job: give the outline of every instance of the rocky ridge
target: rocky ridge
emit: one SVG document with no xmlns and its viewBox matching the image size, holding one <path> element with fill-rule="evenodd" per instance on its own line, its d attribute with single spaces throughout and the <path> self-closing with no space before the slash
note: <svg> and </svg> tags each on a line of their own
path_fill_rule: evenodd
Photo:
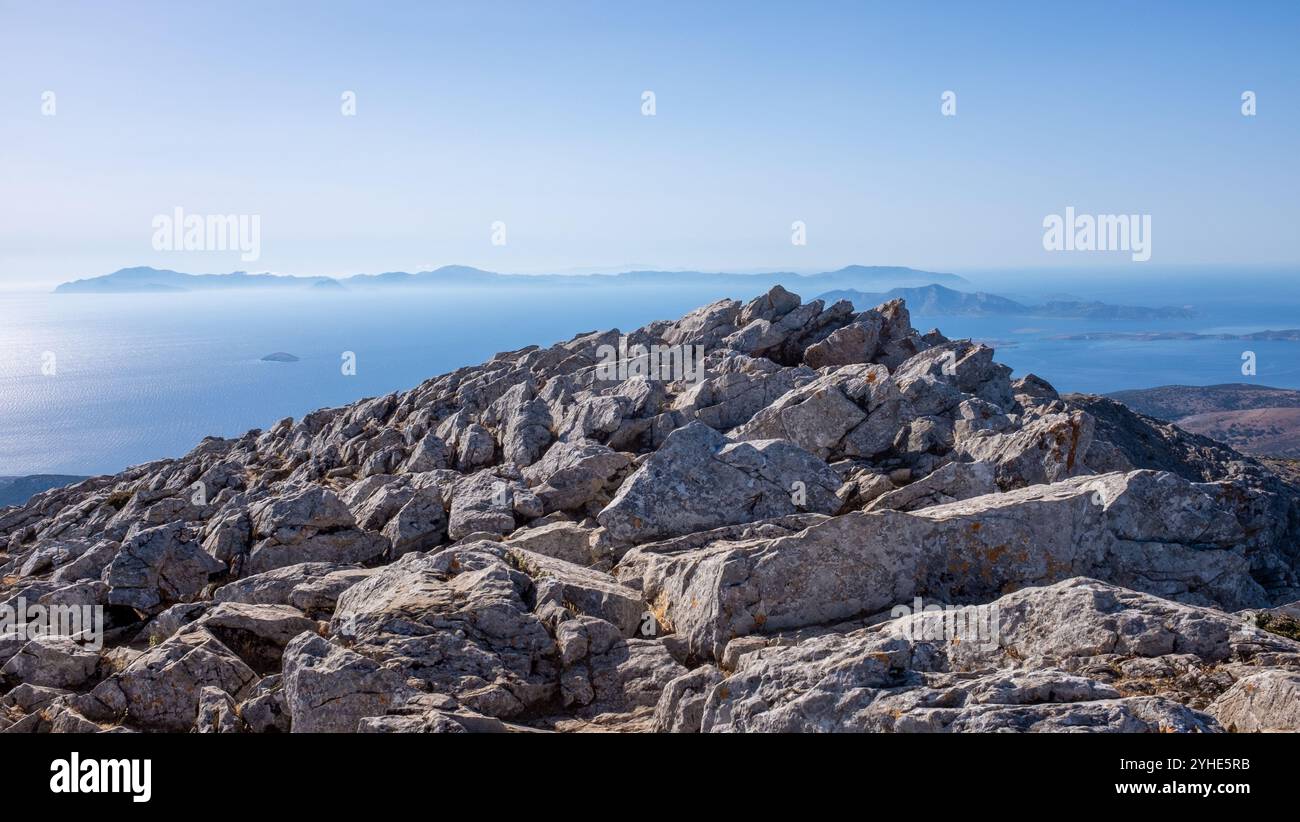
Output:
<svg viewBox="0 0 1300 822">
<path fill-rule="evenodd" d="M 423 732 L 559 730 L 758 731 L 1243 731 L 1300 729 L 1300 643 L 1286 634 L 1300 591 L 1300 491 L 1253 459 L 1099 397 L 1064 397 L 1033 375 L 1014 381 L 987 346 L 915 330 L 901 300 L 858 313 L 849 303 L 806 302 L 779 287 L 745 304 L 727 299 L 629 333 L 591 332 L 553 346 L 512 350 L 398 393 L 320 411 L 233 439 L 208 438 L 189 454 L 38 494 L 23 506 L 0 509 L 0 607 L 102 607 L 102 648 L 79 637 L 0 633 L 0 731 Z M 705 351 L 699 380 L 651 379 L 648 358 L 687 345 Z M 630 350 L 625 379 L 612 379 L 601 357 L 609 350 Z"/>
</svg>

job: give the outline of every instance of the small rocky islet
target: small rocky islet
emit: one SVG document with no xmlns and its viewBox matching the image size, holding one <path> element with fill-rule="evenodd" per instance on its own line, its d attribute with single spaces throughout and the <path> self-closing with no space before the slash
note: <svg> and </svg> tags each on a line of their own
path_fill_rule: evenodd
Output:
<svg viewBox="0 0 1300 822">
<path fill-rule="evenodd" d="M 629 333 L 593 332 L 547 348 L 532 346 L 431 379 L 410 390 L 317 412 L 233 439 L 208 438 L 190 453 L 48 491 L 0 512 L 0 601 L 104 607 L 103 647 L 60 637 L 0 636 L 0 731 L 348 732 L 583 731 L 1244 731 L 1300 729 L 1300 637 L 1300 490 L 1252 458 L 1098 396 L 1062 395 L 1033 375 L 1013 381 L 988 346 L 915 330 L 900 299 L 858 313 L 849 302 L 807 302 L 779 287 L 747 303 L 727 299 Z M 702 346 L 698 379 L 608 378 L 601 351 Z M 985 642 L 950 635 L 953 612 L 997 629 Z"/>
</svg>

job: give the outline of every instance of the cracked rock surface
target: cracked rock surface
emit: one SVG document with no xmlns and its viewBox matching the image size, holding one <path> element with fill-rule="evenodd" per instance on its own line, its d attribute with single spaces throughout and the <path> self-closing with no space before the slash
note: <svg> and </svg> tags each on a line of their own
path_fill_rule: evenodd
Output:
<svg viewBox="0 0 1300 822">
<path fill-rule="evenodd" d="M 230 439 L 207 438 L 188 454 L 45 492 L 0 512 L 0 605 L 93 610 L 103 622 L 63 634 L 0 633 L 0 733 L 79 731 L 269 732 L 778 731 L 1003 731 L 1243 732 L 1300 730 L 1300 643 L 1293 628 L 1300 598 L 1300 491 L 1253 459 L 1097 396 L 1061 395 L 1033 374 L 1015 380 L 986 344 L 917 333 L 901 300 L 858 313 L 847 303 L 806 302 L 779 286 L 747 303 L 727 299 L 625 334 L 613 329 L 504 353 L 397 393 L 311 413 Z M 667 375 L 644 368 L 652 348 L 702 353 L 695 370 Z M 601 347 L 626 352 L 625 379 L 612 379 Z"/>
</svg>

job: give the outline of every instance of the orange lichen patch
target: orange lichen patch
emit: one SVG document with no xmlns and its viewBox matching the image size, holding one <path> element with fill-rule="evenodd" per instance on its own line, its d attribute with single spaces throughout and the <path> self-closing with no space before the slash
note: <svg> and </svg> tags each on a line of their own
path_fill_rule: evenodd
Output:
<svg viewBox="0 0 1300 822">
<path fill-rule="evenodd" d="M 985 555 L 989 562 L 996 563 L 1000 561 L 1003 556 L 1007 554 L 1010 549 L 1008 545 L 1004 544 L 999 545 L 988 548 Z"/>
<path fill-rule="evenodd" d="M 979 532 L 982 527 L 982 523 L 977 521 L 971 523 L 970 528 L 971 532 Z"/>
<path fill-rule="evenodd" d="M 869 371 L 866 376 L 866 381 L 870 383 L 875 382 L 877 378 L 875 371 Z"/>
<path fill-rule="evenodd" d="M 649 609 L 659 626 L 669 633 L 676 633 L 672 620 L 668 616 L 667 611 L 667 607 L 669 603 L 669 597 L 662 593 L 648 604 Z"/>
</svg>

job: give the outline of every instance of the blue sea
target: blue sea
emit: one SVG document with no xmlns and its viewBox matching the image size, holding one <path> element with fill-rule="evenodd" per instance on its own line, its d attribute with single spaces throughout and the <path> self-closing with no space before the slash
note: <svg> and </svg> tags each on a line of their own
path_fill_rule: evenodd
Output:
<svg viewBox="0 0 1300 822">
<path fill-rule="evenodd" d="M 142 295 L 60 295 L 31 292 L 0 292 L 0 476 L 39 473 L 97 474 L 188 451 L 206 435 L 233 436 L 320 408 L 410 387 L 438 374 L 534 343 L 544 345 L 595 329 L 631 329 L 656 319 L 673 318 L 721 296 L 752 297 L 717 287 L 659 289 L 637 285 L 302 293 L 233 292 Z M 1166 331 L 1233 333 L 1300 327 L 1300 272 L 1250 273 L 1203 270 L 1150 280 L 1024 272 L 960 272 L 977 288 L 1030 303 L 1052 295 L 1133 305 L 1194 305 L 1196 319 L 1122 322 L 1013 317 L 913 317 L 916 327 L 988 341 L 1018 376 L 1033 371 L 1064 391 L 1103 392 L 1160 385 L 1246 382 L 1300 389 L 1300 343 L 1221 341 L 1069 341 L 1053 337 L 1087 332 Z M 1257 375 L 1241 375 L 1242 351 L 1256 352 Z M 264 362 L 262 356 L 283 351 L 299 357 L 298 363 Z M 356 375 L 342 374 L 341 356 L 355 352 Z"/>
</svg>

